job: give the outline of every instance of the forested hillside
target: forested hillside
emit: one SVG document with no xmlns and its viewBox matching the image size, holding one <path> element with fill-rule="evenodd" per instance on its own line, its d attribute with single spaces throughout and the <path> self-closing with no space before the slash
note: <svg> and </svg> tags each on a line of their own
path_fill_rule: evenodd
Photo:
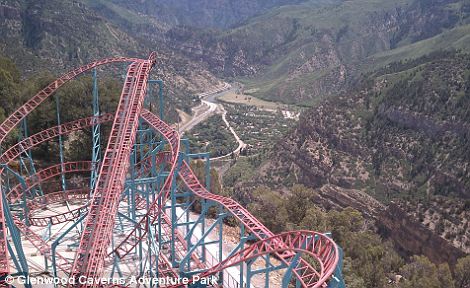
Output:
<svg viewBox="0 0 470 288">
<path fill-rule="evenodd" d="M 173 109 L 170 114 L 172 121 L 177 121 L 177 116 L 174 107 L 186 110 L 193 104 L 193 95 L 220 83 L 219 79 L 203 68 L 197 63 L 193 62 L 177 53 L 173 53 L 166 48 L 158 31 L 162 26 L 156 21 L 128 11 L 123 18 L 116 14 L 107 14 L 85 1 L 65 0 L 41 0 L 37 1 L 23 0 L 2 0 L 0 6 L 0 54 L 13 60 L 21 71 L 23 77 L 30 77 L 38 73 L 49 72 L 56 76 L 78 66 L 85 64 L 97 59 L 115 56 L 122 56 L 146 58 L 151 51 L 158 50 L 158 60 L 157 71 L 153 77 L 163 79 L 171 89 L 166 89 L 168 103 Z M 125 71 L 125 65 L 115 65 L 112 69 L 105 70 L 105 74 L 114 76 L 118 82 Z"/>
<path fill-rule="evenodd" d="M 231 196 L 248 208 L 274 232 L 303 229 L 332 232 L 332 236 L 345 250 L 344 271 L 347 287 L 470 288 L 470 96 L 470 0 L 258 0 L 254 1 L 214 0 L 139 1 L 107 0 L 0 0 L 0 122 L 16 108 L 63 72 L 96 59 L 115 56 L 147 57 L 150 51 L 158 51 L 157 68 L 152 77 L 165 80 L 166 120 L 178 122 L 175 107 L 190 112 L 190 107 L 199 103 L 195 94 L 226 81 L 242 82 L 240 93 L 291 104 L 305 110 L 291 130 L 279 109 L 268 118 L 282 129 L 264 140 L 270 143 L 259 150 L 254 144 L 239 158 L 234 157 L 224 168 L 222 186 L 215 170 L 211 171 L 213 192 Z M 56 98 L 62 108 L 60 121 L 65 122 L 91 114 L 91 77 L 87 75 L 68 83 L 27 118 L 30 134 L 57 125 Z M 196 127 L 188 136 L 195 150 L 206 151 L 210 148 L 218 155 L 228 154 L 237 145 L 220 116 L 213 116 Z M 102 113 L 114 111 L 121 89 L 125 65 L 98 70 Z M 261 122 L 251 127 L 251 133 L 264 137 L 264 132 L 275 125 L 266 126 L 258 107 L 225 103 L 229 121 L 242 138 L 248 135 L 247 115 Z M 91 130 L 64 136 L 66 161 L 90 159 Z M 34 149 L 33 153 L 40 165 L 58 161 L 44 156 L 58 151 L 57 143 L 50 141 Z M 204 170 L 201 163 L 193 163 L 201 178 Z M 19 137 L 17 130 L 9 140 Z M 286 135 L 272 140 L 286 131 Z"/>
<path fill-rule="evenodd" d="M 381 1 L 360 0 L 356 1 L 314 1 L 272 9 L 267 13 L 249 20 L 244 25 L 219 33 L 205 31 L 198 33 L 189 28 L 176 27 L 167 32 L 175 50 L 180 50 L 191 58 L 205 61 L 211 70 L 229 77 L 242 77 L 249 90 L 254 96 L 291 103 L 311 105 L 320 98 L 337 94 L 352 87 L 359 74 L 369 72 L 389 63 L 409 58 L 415 58 L 440 49 L 462 49 L 469 46 L 470 40 L 468 36 L 470 3 L 462 0 L 431 1 L 413 0 L 401 0 Z M 427 39 L 433 39 L 426 42 L 421 42 Z"/>
<path fill-rule="evenodd" d="M 200 1 L 184 0 L 147 0 L 141 1 L 111 0 L 88 1 L 95 2 L 96 6 L 106 7 L 113 10 L 121 10 L 122 8 L 155 18 L 169 26 L 185 26 L 203 28 L 229 28 L 245 21 L 252 17 L 267 11 L 271 8 L 285 5 L 305 2 L 308 0 L 204 0 Z"/>
<path fill-rule="evenodd" d="M 470 105 L 470 55 L 458 52 L 440 52 L 414 60 L 390 64 L 384 68 L 363 76 L 356 89 L 326 100 L 303 114 L 296 129 L 279 142 L 275 149 L 263 161 L 251 164 L 253 176 L 236 185 L 231 194 L 242 201 L 257 203 L 256 212 L 271 211 L 270 202 L 282 204 L 284 197 L 292 197 L 291 186 L 300 183 L 312 188 L 311 202 L 327 209 L 342 209 L 352 206 L 371 220 L 369 229 L 376 230 L 386 239 L 391 239 L 401 255 L 424 254 L 435 261 L 452 263 L 470 251 L 470 236 L 468 228 L 469 171 Z M 260 185 L 278 193 L 250 194 L 250 190 Z M 279 213 L 279 217 L 269 220 L 274 227 L 280 228 L 285 221 L 285 214 Z M 296 225 L 302 222 L 300 218 L 289 220 Z M 285 211 L 289 214 L 293 208 L 287 207 Z M 233 167 L 247 164 L 241 161 Z M 279 198 L 273 202 L 266 197 Z M 463 204 L 460 199 L 468 199 Z M 415 233 L 414 238 L 406 238 Z M 382 287 L 371 285 L 365 287 Z"/>
<path fill-rule="evenodd" d="M 389 200 L 398 197 L 424 197 L 428 195 L 439 195 L 469 198 L 470 178 L 468 167 L 470 151 L 469 140 L 470 134 L 470 59 L 468 54 L 454 52 L 433 54 L 413 61 L 393 64 L 368 75 L 357 85 L 361 88 L 327 100 L 304 114 L 297 129 L 281 144 L 285 150 L 279 153 L 290 158 L 296 155 L 306 155 L 306 159 L 299 159 L 305 168 L 298 171 L 297 178 L 317 187 L 327 183 L 350 188 L 363 189 L 378 199 Z"/>
</svg>

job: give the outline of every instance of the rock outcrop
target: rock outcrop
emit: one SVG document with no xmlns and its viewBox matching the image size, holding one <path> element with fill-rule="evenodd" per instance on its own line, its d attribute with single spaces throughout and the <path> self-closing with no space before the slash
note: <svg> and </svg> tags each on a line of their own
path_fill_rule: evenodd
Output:
<svg viewBox="0 0 470 288">
<path fill-rule="evenodd" d="M 470 183 L 470 152 L 468 128 L 470 124 L 470 57 L 466 54 L 446 52 L 423 58 L 412 65 L 404 63 L 387 72 L 378 72 L 364 78 L 357 90 L 326 100 L 303 114 L 296 129 L 279 142 L 269 159 L 263 163 L 254 178 L 256 182 L 282 191 L 294 183 L 300 183 L 316 189 L 319 195 L 317 202 L 327 208 L 353 207 L 371 219 L 375 219 L 385 236 L 390 237 L 402 251 L 411 254 L 424 254 L 434 261 L 454 263 L 468 244 L 459 233 L 459 241 L 453 240 L 465 223 L 453 223 L 454 229 L 448 233 L 438 233 L 422 224 L 418 216 L 407 216 L 410 212 L 388 203 L 393 200 L 408 201 L 412 199 L 434 201 L 432 195 L 439 195 L 443 197 L 469 199 Z M 450 214 L 462 209 L 449 209 L 444 212 Z M 448 217 L 458 222 L 463 217 Z"/>
<path fill-rule="evenodd" d="M 415 255 L 424 255 L 430 259 L 433 263 L 447 263 L 451 266 L 454 266 L 459 258 L 465 256 L 465 253 L 450 244 L 444 239 L 438 236 L 415 220 L 411 218 L 408 214 L 397 205 L 392 202 L 389 207 L 377 216 L 377 220 L 380 232 L 385 236 L 392 239 L 399 251 L 406 256 Z"/>
</svg>

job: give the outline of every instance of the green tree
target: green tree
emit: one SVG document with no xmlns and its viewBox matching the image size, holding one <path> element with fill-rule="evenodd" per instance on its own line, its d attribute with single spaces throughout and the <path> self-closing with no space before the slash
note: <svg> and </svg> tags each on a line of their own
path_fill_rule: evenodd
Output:
<svg viewBox="0 0 470 288">
<path fill-rule="evenodd" d="M 16 83 L 20 83 L 21 75 L 21 74 L 15 63 L 10 59 L 4 57 L 0 57 L 0 69 L 6 71 L 10 74 L 12 78 Z"/>
<path fill-rule="evenodd" d="M 288 213 L 284 205 L 284 200 L 277 192 L 273 191 L 266 187 L 259 187 L 252 193 L 256 200 L 248 205 L 248 209 L 263 223 L 270 229 L 275 233 L 278 233 L 284 231 L 286 226 L 288 223 Z"/>
<path fill-rule="evenodd" d="M 20 83 L 20 74 L 14 63 L 10 60 L 6 58 L 0 57 L 0 123 L 3 122 L 7 115 L 11 114 L 17 106 L 21 103 L 21 99 L 19 99 Z M 7 139 L 7 145 L 11 145 L 9 143 L 17 139 L 18 134 L 16 131 L 13 133 L 11 133 Z"/>
<path fill-rule="evenodd" d="M 357 273 L 364 281 L 367 287 L 383 287 L 386 283 L 386 272 L 383 262 L 384 259 L 387 255 L 387 251 L 379 236 L 370 232 L 364 232 L 356 233 L 352 232 L 348 233 L 343 245 L 346 255 L 352 259 L 352 263 Z"/>
<path fill-rule="evenodd" d="M 329 228 L 328 219 L 327 214 L 318 207 L 314 206 L 314 207 L 309 208 L 306 212 L 304 217 L 300 223 L 300 227 L 303 229 L 311 230 L 320 232 L 323 231 L 327 231 Z"/>
<path fill-rule="evenodd" d="M 391 243 L 387 242 L 383 242 L 379 235 L 365 229 L 366 226 L 365 221 L 360 212 L 351 208 L 347 208 L 340 211 L 330 211 L 327 213 L 323 212 L 318 209 L 310 209 L 304 219 L 303 224 L 308 222 L 320 226 L 325 225 L 324 230 L 333 232 L 333 237 L 338 244 L 343 247 L 346 257 L 349 258 L 350 271 L 354 271 L 353 275 L 347 275 L 351 272 L 345 272 L 349 280 L 355 285 L 359 287 L 371 287 L 375 288 L 386 287 L 387 283 L 387 278 L 398 271 L 403 264 L 403 260 L 394 250 Z M 351 283 L 347 282 L 349 286 Z"/>
<path fill-rule="evenodd" d="M 57 125 L 56 101 L 58 97 L 61 111 L 60 116 L 61 123 L 67 122 L 90 116 L 92 115 L 92 81 L 91 77 L 83 77 L 69 82 L 62 87 L 51 97 L 47 99 L 28 116 L 28 123 L 29 133 L 32 134 Z M 65 151 L 67 160 L 81 160 L 90 159 L 91 155 L 91 129 L 84 129 L 86 130 L 62 137 L 69 148 Z M 100 109 L 102 113 L 113 113 L 117 106 L 121 89 L 121 85 L 119 82 L 109 78 L 102 78 L 99 82 Z M 24 100 L 29 99 L 53 81 L 55 80 L 55 76 L 47 72 L 23 82 L 19 98 Z M 35 156 L 40 158 L 49 154 L 57 148 L 57 140 L 54 139 L 41 145 L 35 152 Z M 106 124 L 102 126 L 102 139 L 107 139 L 111 124 Z M 106 146 L 106 141 L 102 141 L 102 145 Z M 21 102 L 17 98 L 15 102 Z"/>
<path fill-rule="evenodd" d="M 362 288 L 366 287 L 365 281 L 364 280 L 361 276 L 357 274 L 357 270 L 353 268 L 352 262 L 353 260 L 349 257 L 345 257 L 344 259 L 344 263 L 343 272 L 344 280 L 348 288 Z"/>
<path fill-rule="evenodd" d="M 387 242 L 383 243 L 385 251 L 384 257 L 382 257 L 381 261 L 381 265 L 383 265 L 384 269 L 384 271 L 388 274 L 396 274 L 404 264 L 404 262 L 403 258 L 401 258 L 399 254 L 395 252 L 394 244 L 389 241 L 385 241 Z M 391 276 L 393 275 L 388 275 Z"/>
<path fill-rule="evenodd" d="M 10 71 L 4 70 L 0 68 L 0 105 L 7 113 L 11 113 L 16 106 L 18 106 L 19 85 L 11 74 Z"/>
<path fill-rule="evenodd" d="M 465 256 L 467 257 L 460 258 L 457 263 L 455 267 L 455 287 L 458 288 L 466 288 L 470 287 L 470 256 Z"/>
<path fill-rule="evenodd" d="M 352 208 L 349 207 L 341 211 L 330 211 L 328 214 L 329 221 L 329 226 L 332 232 L 334 239 L 338 242 L 342 244 L 347 237 L 348 233 L 353 232 L 358 232 L 364 229 L 365 224 L 365 220 L 360 212 Z"/>
<path fill-rule="evenodd" d="M 439 288 L 443 287 L 440 282 L 436 265 L 431 262 L 427 257 L 423 256 L 414 256 L 412 262 L 403 266 L 400 272 L 404 278 L 399 285 L 400 288 Z"/>
<path fill-rule="evenodd" d="M 308 209 L 314 205 L 314 198 L 318 195 L 311 189 L 302 185 L 294 185 L 291 190 L 285 205 L 289 215 L 289 219 L 292 223 L 296 224 L 301 223 L 304 218 L 306 214 Z"/>
<path fill-rule="evenodd" d="M 440 285 L 440 287 L 453 288 L 455 287 L 454 284 L 453 278 L 451 273 L 449 265 L 447 263 L 443 263 L 438 266 L 438 277 Z"/>
</svg>

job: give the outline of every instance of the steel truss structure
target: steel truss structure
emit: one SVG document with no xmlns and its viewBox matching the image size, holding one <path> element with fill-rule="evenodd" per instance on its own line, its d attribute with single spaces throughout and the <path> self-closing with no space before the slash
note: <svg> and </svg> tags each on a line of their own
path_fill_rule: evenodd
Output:
<svg viewBox="0 0 470 288">
<path fill-rule="evenodd" d="M 0 203 L 0 287 L 9 286 L 11 277 L 30 276 L 60 277 L 67 282 L 54 282 L 55 287 L 314 287 L 345 287 L 341 275 L 342 251 L 327 234 L 311 231 L 294 231 L 275 235 L 236 201 L 210 192 L 210 162 L 208 153 L 190 154 L 188 139 L 181 139 L 177 131 L 163 121 L 163 81 L 150 79 L 150 74 L 158 59 L 154 51 L 148 59 L 112 58 L 94 62 L 69 72 L 47 86 L 18 109 L 0 125 L 0 144 L 4 145 L 9 133 L 21 127 L 22 138 L 0 154 L 1 197 Z M 93 79 L 93 114 L 89 117 L 61 124 L 60 100 L 56 97 L 58 125 L 29 136 L 27 132 L 27 116 L 37 107 L 67 82 L 91 70 Z M 130 62 L 115 115 L 100 113 L 97 73 L 96 67 L 117 62 Z M 64 138 L 84 129 L 90 129 L 93 139 L 90 161 L 66 162 L 64 155 Z M 59 160 L 54 164 L 40 168 L 33 160 L 32 151 L 40 145 L 52 141 L 58 141 Z M 204 162 L 203 183 L 198 179 L 190 164 L 196 159 Z M 111 125 L 106 148 L 101 152 L 102 135 L 101 128 L 103 124 Z M 236 234 L 229 242 L 226 236 Z M 119 283 L 114 283 L 108 279 L 119 279 Z M 159 108 L 158 116 L 152 111 Z M 26 288 L 35 284 L 25 283 Z"/>
</svg>

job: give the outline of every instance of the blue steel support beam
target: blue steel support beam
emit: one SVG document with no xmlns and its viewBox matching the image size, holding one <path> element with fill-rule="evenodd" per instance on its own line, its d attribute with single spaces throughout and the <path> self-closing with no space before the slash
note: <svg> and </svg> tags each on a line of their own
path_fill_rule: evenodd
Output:
<svg viewBox="0 0 470 288">
<path fill-rule="evenodd" d="M 218 250 L 218 262 L 222 262 L 223 260 L 223 220 L 227 217 L 227 213 L 223 212 L 224 209 L 222 205 L 218 203 L 217 208 L 218 212 L 219 210 L 218 216 L 218 220 L 220 217 L 219 226 L 219 233 L 217 241 L 219 249 Z M 223 272 L 222 270 L 219 274 L 218 281 L 219 279 L 219 284 L 223 284 Z M 210 243 L 206 244 L 209 245 L 209 244 Z"/>
<path fill-rule="evenodd" d="M 29 269 L 25 254 L 22 246 L 21 237 L 19 231 L 14 223 L 13 218 L 10 211 L 4 191 L 2 190 L 1 195 L 3 202 L 3 211 L 5 219 L 5 223 L 10 233 L 11 238 L 16 250 L 17 260 L 22 268 L 18 271 L 24 275 L 29 275 Z M 14 258 L 13 249 L 10 249 L 9 253 L 11 258 Z M 31 287 L 31 284 L 25 284 L 25 287 Z"/>
<path fill-rule="evenodd" d="M 292 278 L 292 274 L 293 270 L 298 264 L 300 259 L 301 253 L 297 253 L 294 257 L 285 274 L 282 280 L 282 287 L 288 287 L 290 282 Z M 296 285 L 297 287 L 297 283 L 296 281 Z"/>
<path fill-rule="evenodd" d="M 161 120 L 163 121 L 164 119 L 164 99 L 163 90 L 164 84 L 162 80 L 157 80 L 159 84 L 159 97 L 160 113 L 159 115 Z"/>
<path fill-rule="evenodd" d="M 93 139 L 92 154 L 92 168 L 90 180 L 90 195 L 95 187 L 98 175 L 98 170 L 99 164 L 101 160 L 101 125 L 96 123 L 96 124 L 92 126 L 92 135 Z M 97 117 L 100 115 L 99 102 L 99 95 L 98 86 L 97 71 L 95 67 L 92 74 L 93 80 L 92 100 L 93 110 L 93 116 Z"/>
<path fill-rule="evenodd" d="M 270 280 L 269 273 L 274 270 L 269 270 L 269 268 L 274 267 L 270 262 L 270 256 L 269 254 L 265 256 L 266 258 L 266 263 L 265 280 L 265 287 L 268 288 L 269 288 L 270 284 Z"/>
<path fill-rule="evenodd" d="M 192 222 L 194 223 L 186 234 L 185 238 L 187 242 L 187 246 L 189 250 L 193 245 L 192 246 L 191 238 L 193 234 L 195 229 L 200 225 L 200 226 L 205 227 L 205 223 L 206 215 L 211 205 L 207 205 L 206 202 L 202 202 L 204 203 L 201 203 L 201 211 L 199 216 L 197 220 Z M 202 251 L 201 256 L 201 262 L 205 262 L 206 261 L 205 254 L 205 246 L 204 241 L 201 246 Z M 187 265 L 188 271 L 190 266 L 190 261 L 187 261 Z M 204 229 L 201 229 L 201 234 L 205 233 Z M 184 264 L 184 262 L 182 259 L 182 263 Z M 197 246 L 197 244 L 194 245 Z M 183 266 L 185 265 L 180 265 Z"/>
<path fill-rule="evenodd" d="M 183 138 L 180 140 L 182 145 L 184 148 L 184 150 L 183 150 L 186 156 L 185 160 L 189 163 L 190 162 L 189 143 L 189 139 L 187 138 Z M 195 153 L 194 155 L 196 155 Z"/>
<path fill-rule="evenodd" d="M 178 162 L 172 179 L 170 195 L 172 206 L 170 212 L 171 210 L 171 221 L 172 227 L 177 227 L 177 220 L 176 205 L 178 204 L 176 200 L 177 182 L 177 175 L 181 167 L 184 155 L 185 154 L 181 153 L 176 157 Z M 172 240 L 170 245 L 171 247 L 171 262 L 174 267 L 178 265 L 176 258 L 175 243 L 176 236 L 175 238 L 175 229 L 172 229 L 171 236 L 171 240 Z M 161 213 L 165 213 L 164 211 Z"/>
<path fill-rule="evenodd" d="M 245 245 L 246 240 L 245 233 L 245 226 L 242 224 L 240 224 L 240 238 L 239 249 L 243 250 Z M 243 261 L 240 265 L 239 271 L 240 271 L 239 283 L 240 287 L 243 287 L 244 279 L 244 264 Z M 238 250 L 234 249 L 234 252 Z M 244 254 L 240 255 L 243 256 L 243 255 Z"/>
<path fill-rule="evenodd" d="M 255 259 L 251 260 L 248 260 L 246 266 L 247 264 L 247 270 L 246 275 L 247 273 L 246 280 L 246 285 L 247 287 L 251 287 L 252 269 L 251 267 L 254 262 Z M 287 287 L 286 285 L 285 287 Z"/>
<path fill-rule="evenodd" d="M 163 92 L 164 86 L 163 80 L 159 79 L 155 80 L 149 80 L 148 83 L 151 84 L 158 84 L 159 86 L 158 96 L 159 108 L 159 118 L 162 120 L 164 120 L 164 96 Z M 152 97 L 152 90 L 149 91 L 150 97 L 151 99 Z M 151 85 L 148 86 L 151 87 Z"/>
<path fill-rule="evenodd" d="M 142 144 L 136 144 L 136 146 L 141 146 L 148 149 L 144 149 L 144 153 L 142 154 L 140 158 L 143 159 L 145 159 L 149 157 L 155 157 L 158 152 L 162 151 L 164 147 L 164 143 L 163 143 L 154 136 L 152 134 L 152 140 L 149 141 L 149 142 Z"/>
<path fill-rule="evenodd" d="M 58 140 L 59 148 L 59 154 L 61 166 L 61 184 L 62 190 L 65 192 L 67 190 L 65 176 L 64 169 L 65 171 L 64 162 L 64 161 L 63 140 L 61 131 L 59 130 Z M 57 123 L 58 127 L 61 127 L 60 106 L 60 100 L 58 94 L 55 95 L 56 109 L 56 113 Z"/>
<path fill-rule="evenodd" d="M 189 241 L 194 232 L 195 228 L 196 230 L 197 225 L 202 223 L 203 221 L 204 223 L 206 213 L 207 213 L 209 207 L 205 206 L 206 207 L 201 207 L 201 212 L 198 218 L 195 222 L 194 220 L 194 224 L 186 235 L 185 238 L 185 239 Z"/>
<path fill-rule="evenodd" d="M 188 251 L 184 258 L 181 261 L 181 263 L 185 263 L 188 261 L 190 261 L 190 256 L 195 252 L 198 247 L 202 245 L 205 241 L 205 239 L 210 233 L 219 223 L 219 221 L 223 218 L 218 218 L 202 235 L 194 245 L 191 246 L 193 247 L 188 247 Z"/>
<path fill-rule="evenodd" d="M 190 225 L 196 225 L 195 221 L 191 221 L 190 216 L 190 208 L 193 207 L 194 203 L 196 203 L 196 199 L 194 199 L 191 203 L 191 197 L 184 197 L 185 201 L 186 208 L 183 213 L 184 213 L 185 217 L 185 234 L 188 235 L 190 230 Z M 187 240 L 187 247 L 190 247 L 191 241 L 191 240 L 189 237 Z M 188 265 L 188 271 L 190 267 Z"/>
<path fill-rule="evenodd" d="M 136 156 L 137 158 L 135 146 L 132 152 L 130 158 L 131 164 L 130 171 L 131 177 L 129 181 L 128 179 L 129 185 L 129 191 L 128 208 L 131 219 L 135 220 L 136 218 L 135 199 L 136 201 L 136 185 L 135 180 L 136 172 L 135 174 L 136 158 Z"/>
<path fill-rule="evenodd" d="M 330 288 L 346 288 L 346 286 L 342 273 L 343 264 L 344 252 L 342 248 L 338 246 L 339 256 L 339 260 L 332 278 L 329 282 L 327 287 Z M 326 233 L 325 233 L 328 237 L 332 238 L 332 234 L 330 232 Z"/>
<path fill-rule="evenodd" d="M 211 174 L 210 159 L 210 155 L 208 152 L 205 156 L 206 159 L 205 166 L 206 180 L 205 178 L 206 184 L 206 189 L 209 191 L 211 191 Z"/>
<path fill-rule="evenodd" d="M 207 159 L 208 162 L 209 160 L 209 164 L 206 163 L 205 167 L 206 171 L 205 170 L 206 176 L 206 188 L 209 192 L 210 190 L 210 154 L 208 153 L 194 153 L 196 154 L 185 153 L 189 164 L 191 159 Z M 206 261 L 206 249 L 204 241 L 202 244 L 202 248 L 201 261 L 204 262 Z M 201 199 L 201 206 L 203 207 L 207 206 L 207 210 L 212 205 L 205 200 L 206 199 Z M 206 226 L 205 219 L 201 222 L 201 226 L 202 234 L 206 233 L 205 232 Z M 185 147 L 187 151 L 188 153 L 189 151 L 189 140 L 185 138 Z"/>
<path fill-rule="evenodd" d="M 35 175 L 37 171 L 36 170 L 33 159 L 31 150 L 29 148 L 28 150 L 24 152 L 29 163 L 29 168 L 27 168 L 21 156 L 19 157 L 20 163 L 27 170 L 29 175 Z M 20 133 L 20 140 L 19 138 L 20 142 L 22 139 L 21 137 L 28 138 L 29 136 L 29 131 L 27 123 L 27 118 L 22 119 L 22 129 L 23 133 Z M 37 191 L 39 195 L 43 195 L 42 187 L 40 182 L 37 188 L 32 191 L 33 192 Z"/>
<path fill-rule="evenodd" d="M 15 171 L 5 164 L 0 164 L 0 167 L 4 167 L 6 174 L 5 178 L 9 179 L 11 177 L 8 177 L 8 173 L 11 173 L 19 182 L 23 190 L 22 197 L 22 201 L 20 205 L 23 211 L 23 215 L 22 215 L 26 225 L 29 225 L 27 216 L 29 213 L 29 209 L 26 203 L 26 191 L 28 187 L 23 177 Z M 7 202 L 3 202 L 5 206 Z M 3 190 L 2 193 L 6 193 Z"/>
<path fill-rule="evenodd" d="M 86 217 L 87 213 L 85 213 L 79 217 L 76 221 L 54 240 L 51 245 L 51 251 L 52 261 L 53 275 L 54 277 L 58 277 L 56 265 L 56 249 L 62 239 L 72 230 L 78 226 L 78 224 L 82 222 Z"/>
<path fill-rule="evenodd" d="M 15 255 L 13 250 L 11 246 L 9 241 L 7 241 L 7 246 L 8 252 L 10 256 L 10 257 L 13 261 L 14 264 L 17 271 L 22 271 L 22 267 L 20 265 L 17 258 L 13 256 Z"/>
</svg>

